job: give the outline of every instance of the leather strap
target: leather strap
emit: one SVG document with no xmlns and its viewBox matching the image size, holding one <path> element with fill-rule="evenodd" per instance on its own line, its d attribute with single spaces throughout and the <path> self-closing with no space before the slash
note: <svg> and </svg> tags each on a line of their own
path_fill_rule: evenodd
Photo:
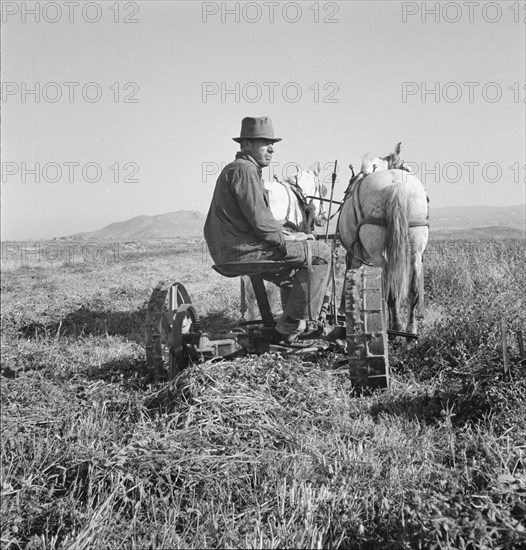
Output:
<svg viewBox="0 0 526 550">
<path fill-rule="evenodd" d="M 387 226 L 386 220 L 384 218 L 372 217 L 365 217 L 360 220 L 357 227 L 357 232 L 362 225 L 366 224 L 382 226 Z M 409 227 L 416 227 L 425 226 L 429 227 L 429 222 L 426 218 L 426 220 L 421 220 L 409 221 Z"/>
</svg>

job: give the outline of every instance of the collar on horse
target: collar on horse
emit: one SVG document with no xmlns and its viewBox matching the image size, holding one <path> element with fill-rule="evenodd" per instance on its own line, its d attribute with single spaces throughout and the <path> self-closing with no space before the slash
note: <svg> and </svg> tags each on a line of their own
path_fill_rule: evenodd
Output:
<svg viewBox="0 0 526 550">
<path fill-rule="evenodd" d="M 315 195 L 306 195 L 298 184 L 297 181 L 298 177 L 296 174 L 294 178 L 296 182 L 289 181 L 291 188 L 297 196 L 301 209 L 304 215 L 305 224 L 309 233 L 314 222 L 314 206 L 311 206 L 313 200 L 320 200 L 320 215 L 325 213 L 323 202 L 327 199 L 323 199 L 321 195 L 321 187 L 319 183 L 315 188 Z"/>
<path fill-rule="evenodd" d="M 296 197 L 303 211 L 307 204 L 307 200 L 306 197 L 301 188 L 298 184 L 297 182 L 297 175 L 294 177 L 296 181 L 294 182 L 289 179 L 287 182 L 291 190 L 292 190 Z M 281 181 L 280 183 L 284 185 Z"/>
<path fill-rule="evenodd" d="M 285 182 L 281 181 L 275 176 L 273 178 L 285 188 L 289 200 L 287 209 L 285 225 L 296 231 L 300 231 L 300 225 L 288 219 L 291 212 L 292 202 L 291 191 L 296 198 L 303 217 L 304 229 L 304 233 L 310 233 L 311 221 L 313 213 L 313 208 L 311 208 L 303 191 L 297 182 L 297 175 L 295 176 L 296 182 L 292 181 L 289 179 Z M 298 222 L 297 218 L 295 221 Z"/>
</svg>

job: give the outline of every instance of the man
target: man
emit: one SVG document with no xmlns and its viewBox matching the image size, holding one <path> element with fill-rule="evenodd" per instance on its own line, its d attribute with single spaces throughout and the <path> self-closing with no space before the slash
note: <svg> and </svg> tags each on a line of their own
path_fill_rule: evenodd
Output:
<svg viewBox="0 0 526 550">
<path fill-rule="evenodd" d="M 282 138 L 275 138 L 271 120 L 267 117 L 247 117 L 242 120 L 240 136 L 232 139 L 241 145 L 241 150 L 236 155 L 236 159 L 225 167 L 218 178 L 204 229 L 204 235 L 211 255 L 216 264 L 231 262 L 280 261 L 290 266 L 290 270 L 285 274 L 264 276 L 280 286 L 284 313 L 276 325 L 276 330 L 282 334 L 286 342 L 291 343 L 305 330 L 310 311 L 317 311 L 325 290 L 331 254 L 330 246 L 302 233 L 284 232 L 270 210 L 268 193 L 263 184 L 261 169 L 270 165 L 275 145 Z M 312 271 L 317 274 L 315 281 L 306 282 L 308 255 L 314 265 L 325 264 L 323 268 Z"/>
</svg>

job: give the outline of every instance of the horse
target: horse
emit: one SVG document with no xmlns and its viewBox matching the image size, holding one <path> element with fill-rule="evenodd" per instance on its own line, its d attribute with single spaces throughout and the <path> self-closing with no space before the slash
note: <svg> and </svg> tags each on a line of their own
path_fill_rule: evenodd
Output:
<svg viewBox="0 0 526 550">
<path fill-rule="evenodd" d="M 275 218 L 284 228 L 309 234 L 313 232 L 315 226 L 321 226 L 326 219 L 322 198 L 328 193 L 326 187 L 319 182 L 320 167 L 317 163 L 313 169 L 302 170 L 296 165 L 296 174 L 282 181 L 275 177 L 273 181 L 264 181 L 264 187 L 268 191 L 270 208 Z M 242 314 L 245 306 L 247 310 L 247 320 L 254 320 L 258 318 L 256 312 L 256 298 L 249 276 L 241 276 Z M 281 313 L 281 302 L 279 288 L 272 283 L 266 281 L 265 284 L 271 309 L 274 314 Z"/>
<path fill-rule="evenodd" d="M 282 226 L 308 234 L 312 233 L 314 226 L 321 226 L 326 218 L 322 199 L 327 193 L 326 187 L 319 182 L 320 168 L 318 162 L 314 169 L 302 170 L 296 165 L 296 174 L 282 181 L 275 176 L 273 181 L 265 181 L 264 186 L 269 195 L 270 208 L 274 216 Z"/>
<path fill-rule="evenodd" d="M 408 172 L 412 171 L 408 164 L 401 159 L 401 141 L 396 146 L 394 152 L 384 157 L 379 157 L 370 153 L 366 153 L 362 158 L 361 174 L 366 175 L 374 172 L 387 170 L 393 168 L 397 168 Z"/>
<path fill-rule="evenodd" d="M 400 157 L 402 143 L 398 143 L 393 153 L 385 157 L 364 156 L 361 172 L 353 179 L 346 193 L 339 217 L 337 229 L 340 241 L 347 252 L 347 268 L 356 268 L 363 264 L 367 264 L 382 268 L 385 295 L 387 299 L 390 329 L 402 331 L 399 306 L 408 301 L 408 314 L 406 332 L 415 334 L 417 326 L 415 311 L 419 296 L 419 281 L 422 274 L 422 261 L 428 238 L 428 197 L 422 183 L 413 175 Z"/>
</svg>

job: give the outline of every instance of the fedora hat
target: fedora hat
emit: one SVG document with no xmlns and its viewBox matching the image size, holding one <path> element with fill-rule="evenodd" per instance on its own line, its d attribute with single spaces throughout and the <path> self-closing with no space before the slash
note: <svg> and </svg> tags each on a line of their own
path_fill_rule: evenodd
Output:
<svg viewBox="0 0 526 550">
<path fill-rule="evenodd" d="M 272 142 L 279 142 L 283 138 L 274 138 L 274 133 L 271 119 L 268 117 L 246 117 L 242 120 L 240 136 L 232 139 L 240 144 L 243 139 L 265 139 L 272 140 Z"/>
</svg>

